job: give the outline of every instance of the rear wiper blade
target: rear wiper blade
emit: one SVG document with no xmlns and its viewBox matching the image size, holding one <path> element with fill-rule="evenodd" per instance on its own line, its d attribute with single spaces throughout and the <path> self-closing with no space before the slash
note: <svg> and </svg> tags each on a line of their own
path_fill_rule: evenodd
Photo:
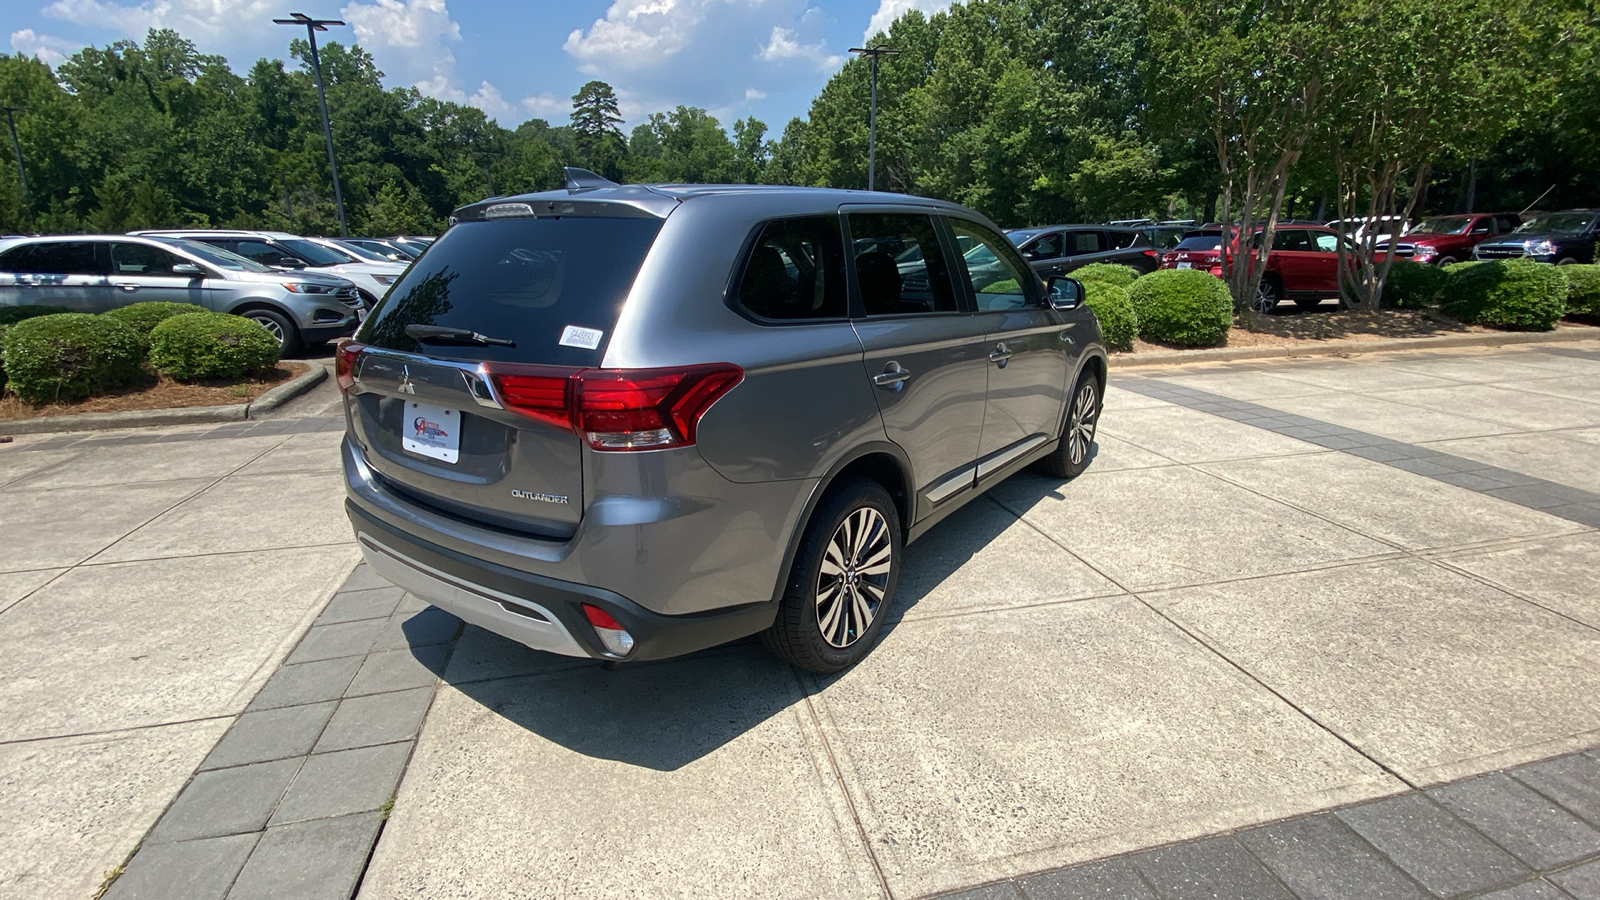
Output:
<svg viewBox="0 0 1600 900">
<path fill-rule="evenodd" d="M 406 335 L 419 341 L 434 342 L 461 342 L 485 345 L 516 347 L 515 341 L 491 337 L 466 329 L 417 324 L 406 325 L 404 331 Z"/>
</svg>

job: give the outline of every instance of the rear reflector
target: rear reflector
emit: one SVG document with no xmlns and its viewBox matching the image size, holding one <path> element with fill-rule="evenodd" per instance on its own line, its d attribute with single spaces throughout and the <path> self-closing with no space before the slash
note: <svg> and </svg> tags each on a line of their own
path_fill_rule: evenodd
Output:
<svg viewBox="0 0 1600 900">
<path fill-rule="evenodd" d="M 617 370 L 613 369 L 556 369 L 489 364 L 489 373 L 505 407 L 557 427 L 573 430 L 595 450 L 620 451 L 667 448 L 694 445 L 699 420 L 714 403 L 743 380 L 743 370 L 731 364 L 714 364 L 666 369 Z"/>
<path fill-rule="evenodd" d="M 603 610 L 590 604 L 582 604 L 582 609 L 591 626 L 607 651 L 618 656 L 626 656 L 634 647 L 634 638 L 613 617 Z"/>
<path fill-rule="evenodd" d="M 341 393 L 347 392 L 354 385 L 355 377 L 355 364 L 361 352 L 366 349 L 365 345 L 348 338 L 339 341 L 336 347 L 335 356 L 335 367 L 337 383 Z"/>
</svg>

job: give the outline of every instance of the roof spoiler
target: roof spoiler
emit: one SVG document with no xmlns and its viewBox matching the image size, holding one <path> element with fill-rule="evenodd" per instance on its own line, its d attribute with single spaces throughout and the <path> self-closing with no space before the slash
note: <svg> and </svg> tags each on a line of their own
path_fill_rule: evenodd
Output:
<svg viewBox="0 0 1600 900">
<path fill-rule="evenodd" d="M 617 183 L 603 177 L 587 169 L 569 166 L 564 168 L 567 189 L 569 193 L 574 193 L 608 187 L 619 187 Z"/>
</svg>

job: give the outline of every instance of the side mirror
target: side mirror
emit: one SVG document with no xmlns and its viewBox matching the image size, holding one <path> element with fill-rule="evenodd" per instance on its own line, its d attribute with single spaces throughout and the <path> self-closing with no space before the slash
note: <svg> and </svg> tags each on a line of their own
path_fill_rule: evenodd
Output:
<svg viewBox="0 0 1600 900">
<path fill-rule="evenodd" d="M 1049 291 L 1049 301 L 1052 308 L 1059 310 L 1068 310 L 1075 309 L 1083 303 L 1085 295 L 1083 285 L 1075 279 L 1064 276 L 1057 276 L 1049 279 L 1048 283 Z"/>
<path fill-rule="evenodd" d="M 205 274 L 203 269 L 199 266 L 191 263 L 179 263 L 173 265 L 171 270 L 172 274 L 179 276 L 201 277 Z"/>
<path fill-rule="evenodd" d="M 304 262 L 296 258 L 287 256 L 280 258 L 277 267 L 291 269 L 303 269 L 306 267 Z"/>
</svg>

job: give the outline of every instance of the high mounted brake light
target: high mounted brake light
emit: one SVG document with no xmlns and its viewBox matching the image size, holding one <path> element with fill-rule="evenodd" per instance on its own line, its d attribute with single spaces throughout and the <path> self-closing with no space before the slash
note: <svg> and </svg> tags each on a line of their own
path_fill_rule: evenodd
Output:
<svg viewBox="0 0 1600 900">
<path fill-rule="evenodd" d="M 622 451 L 657 449 L 694 445 L 699 421 L 709 408 L 743 379 L 743 370 L 731 364 L 719 363 L 668 369 L 566 369 L 489 364 L 489 374 L 505 407 L 580 435 L 595 451 Z"/>
</svg>

